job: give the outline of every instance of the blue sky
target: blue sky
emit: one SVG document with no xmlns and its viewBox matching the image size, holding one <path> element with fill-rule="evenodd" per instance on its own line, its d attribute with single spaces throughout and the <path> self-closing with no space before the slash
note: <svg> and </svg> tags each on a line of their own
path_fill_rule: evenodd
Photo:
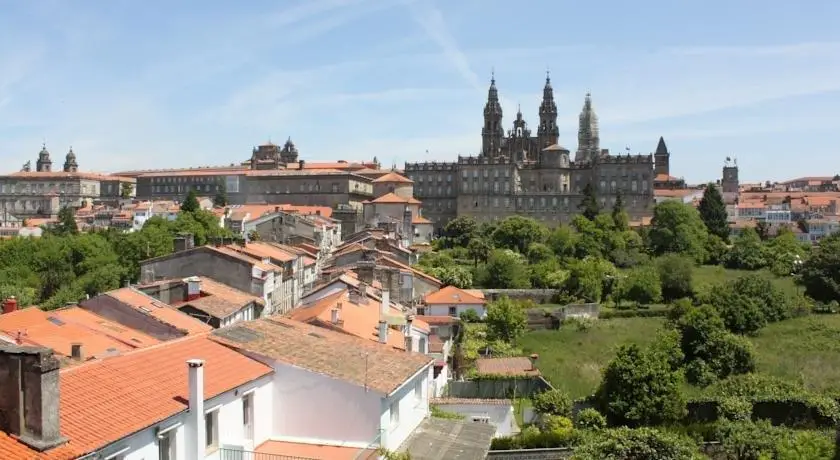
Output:
<svg viewBox="0 0 840 460">
<path fill-rule="evenodd" d="M 367 160 L 376 155 L 386 165 L 415 160 L 449 160 L 478 150 L 490 70 L 494 68 L 508 126 L 520 104 L 527 120 L 534 126 L 546 67 L 550 68 L 559 112 L 562 145 L 576 149 L 577 116 L 588 89 L 600 118 L 602 146 L 617 151 L 651 152 L 662 134 L 672 152 L 671 173 L 695 182 L 718 178 L 724 157 L 735 156 L 747 181 L 840 173 L 840 151 L 836 137 L 840 123 L 840 1 L 723 0 L 561 1 L 440 0 L 168 1 L 100 1 L 0 0 L 0 154 L 6 171 L 17 170 L 24 161 L 35 158 L 43 138 L 58 164 L 71 144 L 83 170 L 104 171 L 138 168 L 226 164 L 248 158 L 252 145 L 292 137 L 305 160 Z"/>
</svg>

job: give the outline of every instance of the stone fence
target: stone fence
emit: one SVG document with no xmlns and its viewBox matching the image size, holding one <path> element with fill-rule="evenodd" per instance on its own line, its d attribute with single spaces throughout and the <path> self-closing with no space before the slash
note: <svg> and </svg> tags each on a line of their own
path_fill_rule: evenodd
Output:
<svg viewBox="0 0 840 460">
<path fill-rule="evenodd" d="M 553 297 L 558 291 L 554 289 L 481 289 L 482 292 L 488 300 L 496 300 L 504 296 L 506 296 L 514 300 L 530 300 L 537 304 L 551 303 Z"/>
</svg>

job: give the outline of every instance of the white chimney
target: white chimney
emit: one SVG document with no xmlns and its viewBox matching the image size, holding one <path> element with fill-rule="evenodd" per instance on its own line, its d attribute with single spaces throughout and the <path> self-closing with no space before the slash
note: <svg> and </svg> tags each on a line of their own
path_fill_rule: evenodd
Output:
<svg viewBox="0 0 840 460">
<path fill-rule="evenodd" d="M 381 319 L 378 324 L 378 338 L 380 343 L 387 343 L 388 339 L 388 325 L 387 320 Z"/>
<path fill-rule="evenodd" d="M 331 323 L 335 325 L 336 324 L 338 324 L 340 317 L 340 310 L 337 308 L 333 308 L 331 311 Z"/>
<path fill-rule="evenodd" d="M 389 313 L 390 309 L 390 291 L 383 289 L 381 292 L 381 314 L 383 317 Z"/>
<path fill-rule="evenodd" d="M 187 361 L 188 366 L 189 398 L 189 405 L 188 416 L 186 426 L 186 460 L 203 460 L 205 456 L 206 439 L 205 426 L 204 401 L 204 361 L 199 359 L 192 359 Z"/>
</svg>

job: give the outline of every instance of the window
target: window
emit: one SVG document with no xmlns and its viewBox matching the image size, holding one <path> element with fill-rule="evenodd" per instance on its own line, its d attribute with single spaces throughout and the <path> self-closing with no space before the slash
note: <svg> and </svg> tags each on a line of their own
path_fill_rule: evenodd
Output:
<svg viewBox="0 0 840 460">
<path fill-rule="evenodd" d="M 454 306 L 450 306 L 448 310 L 449 317 L 450 316 L 457 316 L 457 308 Z"/>
<path fill-rule="evenodd" d="M 399 410 L 399 400 L 398 400 L 391 403 L 389 413 L 390 411 L 390 419 L 392 427 L 399 424 L 400 415 Z"/>
<path fill-rule="evenodd" d="M 205 446 L 207 451 L 214 451 L 218 446 L 218 410 L 214 410 L 216 411 L 205 413 Z"/>
<path fill-rule="evenodd" d="M 158 441 L 159 455 L 160 460 L 176 460 L 176 436 L 177 430 L 173 429 L 163 434 L 159 435 Z"/>
<path fill-rule="evenodd" d="M 427 352 L 426 343 L 426 338 L 421 337 L 419 341 L 419 350 L 421 353 L 425 353 Z"/>
<path fill-rule="evenodd" d="M 242 397 L 243 421 L 243 431 L 245 439 L 250 440 L 254 440 L 254 417 L 253 394 L 247 394 Z"/>
<path fill-rule="evenodd" d="M 418 307 L 417 310 L 417 314 L 422 316 L 426 314 L 425 312 L 425 308 L 421 307 Z"/>
<path fill-rule="evenodd" d="M 476 416 L 478 417 L 472 417 L 472 422 L 479 423 L 483 423 L 490 424 L 489 417 Z"/>
</svg>

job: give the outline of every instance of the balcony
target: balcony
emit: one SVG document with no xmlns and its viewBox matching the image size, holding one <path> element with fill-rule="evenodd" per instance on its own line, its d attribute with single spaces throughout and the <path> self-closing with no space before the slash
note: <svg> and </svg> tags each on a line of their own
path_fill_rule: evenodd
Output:
<svg viewBox="0 0 840 460">
<path fill-rule="evenodd" d="M 219 448 L 219 460 L 320 460 L 315 458 L 305 457 L 291 456 L 275 454 L 241 450 L 234 448 Z"/>
</svg>

